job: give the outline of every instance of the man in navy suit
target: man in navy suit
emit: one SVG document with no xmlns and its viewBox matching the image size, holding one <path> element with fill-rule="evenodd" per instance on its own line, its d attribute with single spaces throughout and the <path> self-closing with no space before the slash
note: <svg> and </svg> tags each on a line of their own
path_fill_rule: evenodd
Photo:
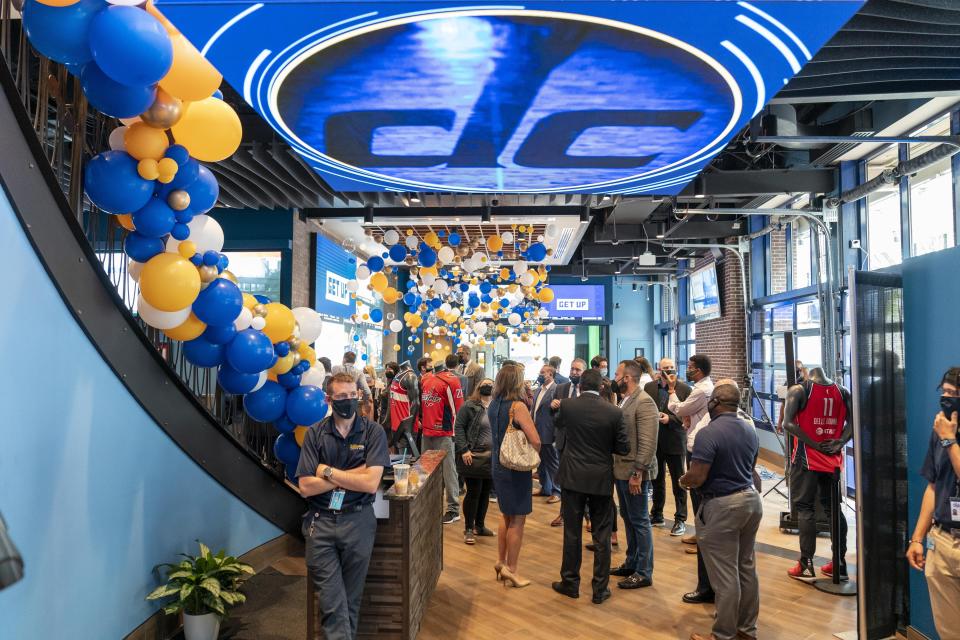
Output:
<svg viewBox="0 0 960 640">
<path fill-rule="evenodd" d="M 533 414 L 534 422 L 541 440 L 540 463 L 538 474 L 541 487 L 541 495 L 547 496 L 547 504 L 553 504 L 560 501 L 560 488 L 556 483 L 556 477 L 559 466 L 559 456 L 555 443 L 553 412 L 550 407 L 556 395 L 557 386 L 555 379 L 556 370 L 551 365 L 543 365 L 538 379 L 539 385 L 533 400 Z"/>
</svg>

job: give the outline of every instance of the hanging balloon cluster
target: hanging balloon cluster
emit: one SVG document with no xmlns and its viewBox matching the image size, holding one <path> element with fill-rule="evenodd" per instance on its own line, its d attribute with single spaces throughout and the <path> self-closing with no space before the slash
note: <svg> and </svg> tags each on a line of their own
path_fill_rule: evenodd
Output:
<svg viewBox="0 0 960 640">
<path fill-rule="evenodd" d="M 356 278 L 348 282 L 348 290 L 358 292 L 361 281 L 369 280 L 368 286 L 389 305 L 402 300 L 407 310 L 401 319 L 385 315 L 377 308 L 363 318 L 377 323 L 386 320 L 385 335 L 409 330 L 407 353 L 413 353 L 420 342 L 419 331 L 429 336 L 448 336 L 454 344 L 483 345 L 492 340 L 516 339 L 526 342 L 555 326 L 548 321 L 549 313 L 542 305 L 553 301 L 554 293 L 547 283 L 550 267 L 540 264 L 554 251 L 546 245 L 558 236 L 556 225 L 549 224 L 542 235 L 535 237 L 533 226 L 513 224 L 511 230 L 466 243 L 457 232 L 431 231 L 420 240 L 410 228 L 403 239 L 396 230 L 390 230 L 374 240 L 387 246 L 387 252 L 373 256 L 357 267 Z M 387 261 L 410 267 L 411 275 L 404 293 L 389 285 L 387 273 L 398 270 L 398 266 L 388 266 Z M 402 345 L 395 344 L 394 351 L 401 351 Z"/>
<path fill-rule="evenodd" d="M 255 420 L 273 423 L 280 432 L 273 448 L 292 478 L 306 428 L 327 414 L 321 385 L 326 374 L 310 346 L 320 334 L 320 316 L 309 308 L 290 309 L 265 297 L 242 293 L 222 251 L 225 236 L 218 222 L 207 215 L 218 199 L 219 187 L 214 174 L 199 162 L 217 162 L 232 155 L 242 140 L 241 120 L 220 94 L 221 75 L 150 2 L 142 7 L 120 0 L 27 0 L 23 8 L 23 28 L 34 48 L 78 76 L 88 102 L 95 108 L 124 122 L 109 135 L 110 149 L 88 160 L 83 183 L 89 200 L 125 227 L 124 251 L 131 260 L 128 272 L 141 286 L 136 311 L 147 324 L 182 342 L 185 359 L 200 367 L 218 367 L 218 383 L 228 394 L 244 394 L 244 410 Z"/>
</svg>

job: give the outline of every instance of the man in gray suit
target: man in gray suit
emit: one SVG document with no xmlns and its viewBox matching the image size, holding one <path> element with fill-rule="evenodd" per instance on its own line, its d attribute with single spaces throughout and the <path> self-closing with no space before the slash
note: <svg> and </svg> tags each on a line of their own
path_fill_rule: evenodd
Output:
<svg viewBox="0 0 960 640">
<path fill-rule="evenodd" d="M 458 350 L 458 360 L 459 364 L 454 373 L 467 377 L 467 385 L 463 389 L 465 398 L 473 393 L 473 389 L 477 387 L 484 378 L 485 373 L 483 367 L 471 359 L 471 348 L 465 345 L 461 345 Z"/>
<path fill-rule="evenodd" d="M 611 570 L 611 575 L 624 577 L 617 585 L 622 589 L 634 589 L 652 586 L 653 567 L 653 540 L 648 501 L 651 483 L 657 473 L 658 411 L 656 403 L 638 384 L 643 372 L 639 364 L 633 360 L 623 360 L 617 368 L 614 381 L 615 392 L 623 398 L 620 406 L 623 413 L 623 421 L 630 445 L 630 453 L 614 456 L 614 474 L 621 514 L 627 539 L 626 558 L 621 566 Z"/>
<path fill-rule="evenodd" d="M 543 365 L 538 380 L 540 384 L 535 395 L 533 405 L 533 417 L 535 425 L 541 440 L 540 461 L 538 473 L 542 496 L 547 496 L 547 504 L 554 504 L 560 501 L 560 488 L 556 483 L 556 477 L 559 466 L 559 454 L 555 445 L 555 433 L 553 412 L 551 406 L 558 386 L 555 381 L 555 369 L 549 365 Z"/>
</svg>

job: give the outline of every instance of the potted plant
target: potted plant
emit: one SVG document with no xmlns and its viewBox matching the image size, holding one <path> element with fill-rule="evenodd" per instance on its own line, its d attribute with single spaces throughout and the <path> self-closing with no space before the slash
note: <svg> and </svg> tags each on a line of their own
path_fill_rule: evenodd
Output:
<svg viewBox="0 0 960 640">
<path fill-rule="evenodd" d="M 163 608 L 164 613 L 171 614 L 182 611 L 186 640 L 214 640 L 218 635 L 221 620 L 226 617 L 227 608 L 244 602 L 246 598 L 238 589 L 245 579 L 254 573 L 252 566 L 239 562 L 234 556 L 227 556 L 223 550 L 214 555 L 207 546 L 198 541 L 200 553 L 196 556 L 181 554 L 185 559 L 178 563 L 158 565 L 167 570 L 167 583 L 157 588 L 147 596 L 146 600 L 156 600 L 169 597 L 175 598 Z"/>
</svg>

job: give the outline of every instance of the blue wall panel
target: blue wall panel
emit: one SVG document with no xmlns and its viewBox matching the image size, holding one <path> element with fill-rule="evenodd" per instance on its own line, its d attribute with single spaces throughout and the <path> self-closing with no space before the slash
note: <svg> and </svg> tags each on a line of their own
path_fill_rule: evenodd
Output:
<svg viewBox="0 0 960 640">
<path fill-rule="evenodd" d="M 919 474 L 927 448 L 935 415 L 939 411 L 937 385 L 948 367 L 960 365 L 960 352 L 957 348 L 956 304 L 960 294 L 960 283 L 955 275 L 960 261 L 960 248 L 953 248 L 906 260 L 903 264 L 906 369 L 909 373 L 906 378 L 909 501 L 909 521 L 908 531 L 912 532 L 927 483 Z M 910 570 L 910 623 L 932 638 L 936 637 L 925 579 L 919 572 Z"/>
<path fill-rule="evenodd" d="M 0 638 L 15 640 L 66 638 L 122 638 L 158 608 L 142 599 L 157 584 L 151 569 L 158 563 L 174 560 L 179 552 L 195 552 L 195 538 L 238 555 L 279 535 L 281 531 L 236 499 L 189 459 L 150 418 L 110 370 L 70 315 L 19 226 L 4 193 L 0 191 L 0 259 L 4 276 L 5 311 L 0 317 L 0 348 L 4 365 L 0 372 L 0 405 L 3 411 L 3 444 L 0 448 L 0 507 L 25 561 L 25 580 L 0 593 Z"/>
<path fill-rule="evenodd" d="M 619 308 L 614 308 L 609 333 L 610 369 L 611 375 L 619 361 L 634 358 L 636 348 L 644 348 L 647 359 L 654 363 L 654 348 L 653 301 L 655 297 L 652 289 L 648 300 L 646 287 L 638 286 L 638 291 L 633 291 L 631 285 L 633 281 L 623 280 L 611 286 L 613 301 L 615 305 L 619 302 Z"/>
</svg>

